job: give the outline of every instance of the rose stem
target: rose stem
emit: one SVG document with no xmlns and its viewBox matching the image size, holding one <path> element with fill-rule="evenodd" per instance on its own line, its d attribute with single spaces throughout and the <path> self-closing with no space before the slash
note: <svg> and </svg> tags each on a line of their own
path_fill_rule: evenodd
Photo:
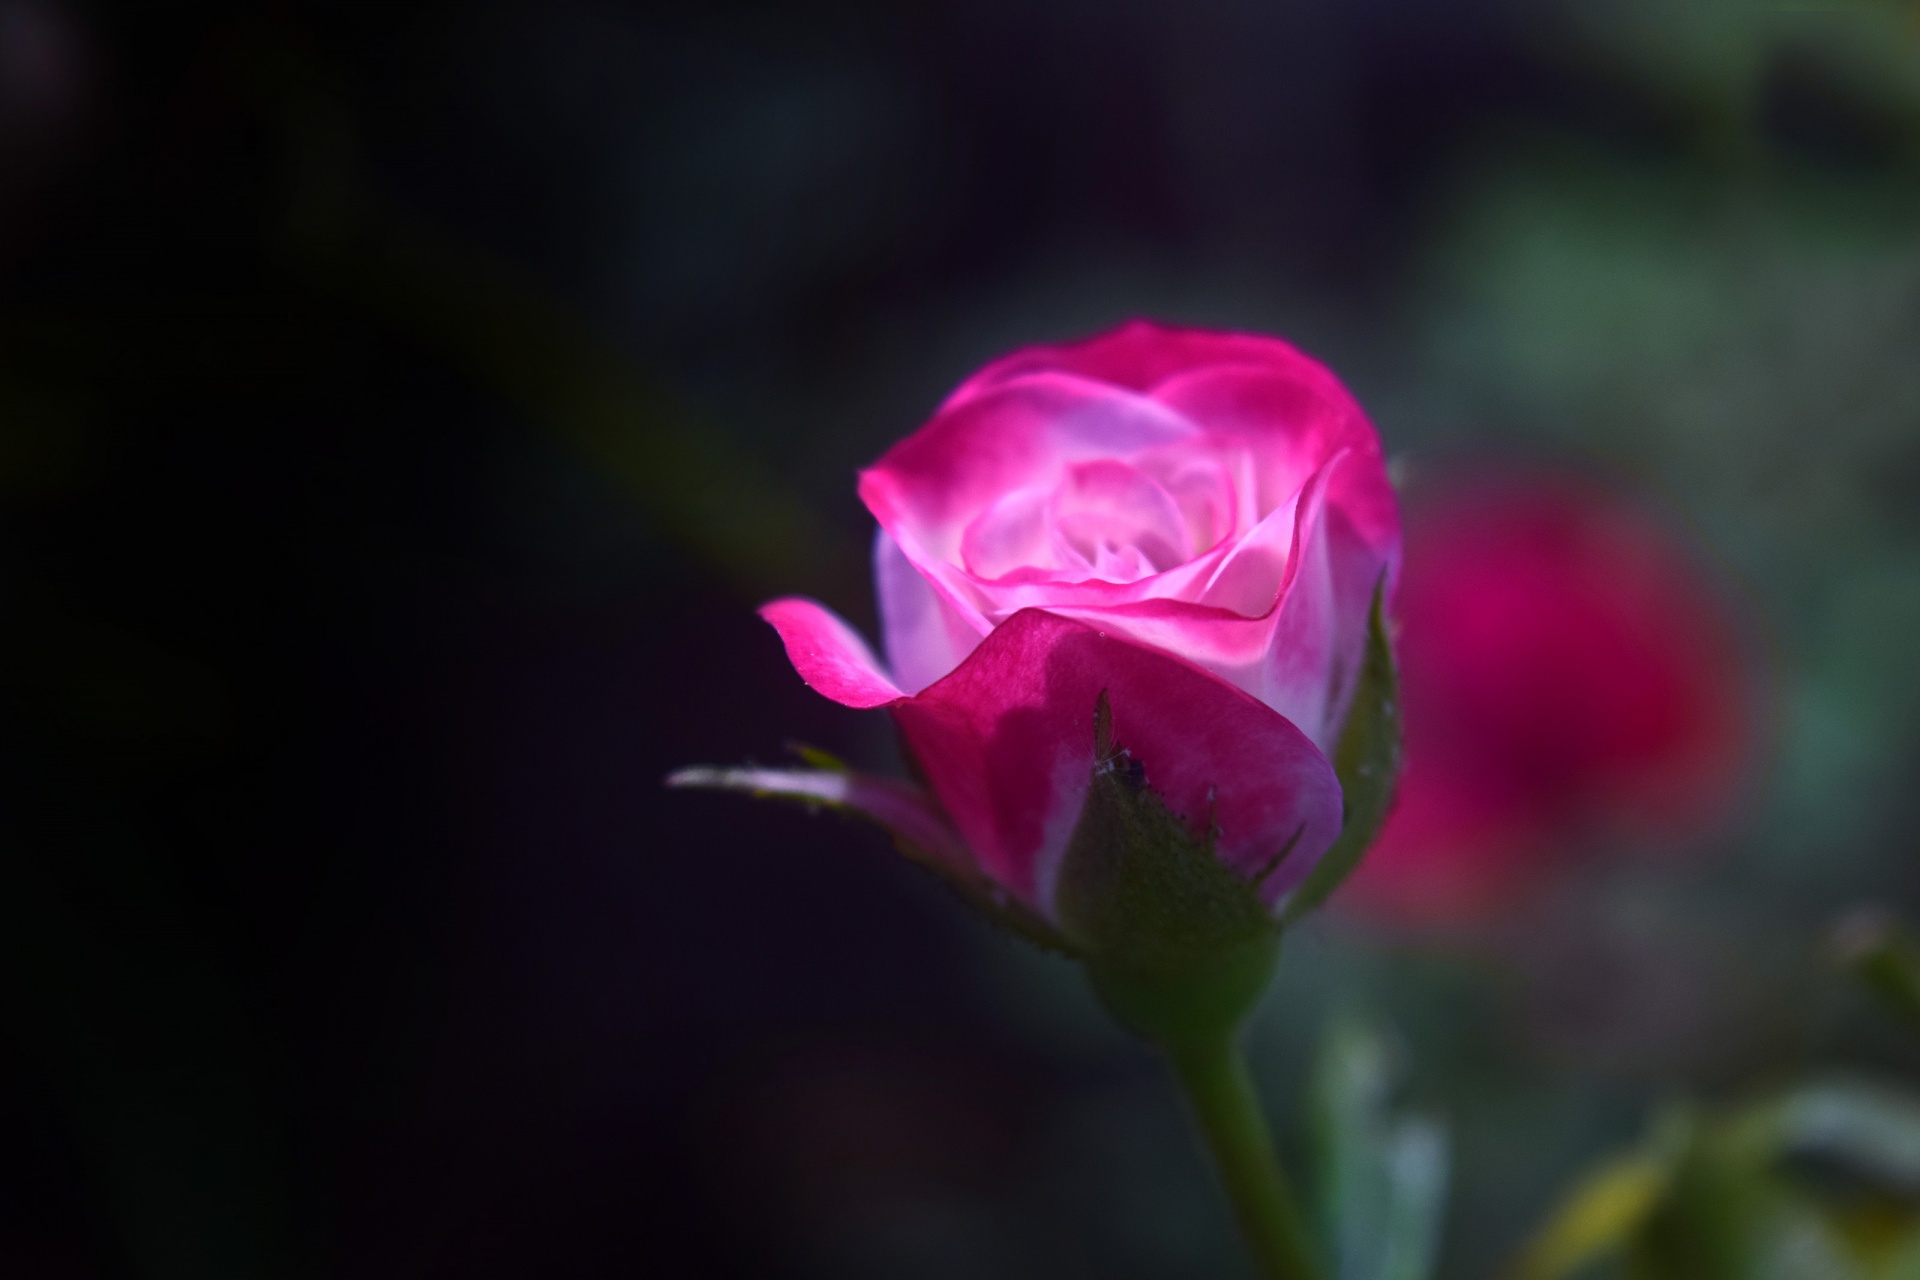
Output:
<svg viewBox="0 0 1920 1280">
<path fill-rule="evenodd" d="M 1319 1280 L 1320 1273 L 1290 1186 L 1276 1156 L 1270 1133 L 1253 1088 L 1237 1032 L 1168 1050 L 1168 1057 L 1213 1157 L 1214 1163 L 1231 1201 L 1239 1226 L 1266 1280 Z"/>
</svg>

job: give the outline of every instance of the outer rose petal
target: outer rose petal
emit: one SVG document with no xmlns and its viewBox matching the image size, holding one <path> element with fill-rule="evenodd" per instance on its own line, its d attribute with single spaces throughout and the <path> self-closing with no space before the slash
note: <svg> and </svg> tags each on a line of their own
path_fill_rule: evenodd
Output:
<svg viewBox="0 0 1920 1280">
<path fill-rule="evenodd" d="M 1089 339 L 1072 343 L 1024 348 L 984 367 L 951 394 L 942 409 L 949 409 L 1010 380 L 1040 371 L 1062 371 L 1147 393 L 1167 379 L 1192 369 L 1223 364 L 1287 370 L 1304 369 L 1326 377 L 1318 364 L 1282 340 L 1245 333 L 1169 327 L 1137 319 Z"/>
<path fill-rule="evenodd" d="M 776 629 L 798 674 L 811 688 L 844 705 L 861 709 L 880 706 L 905 696 L 887 675 L 865 642 L 850 626 L 824 606 L 807 598 L 791 597 L 773 600 L 758 611 Z"/>
<path fill-rule="evenodd" d="M 1244 875 L 1254 874 L 1297 837 L 1292 852 L 1262 887 L 1271 902 L 1300 881 L 1340 832 L 1341 789 L 1328 759 L 1291 723 L 1250 696 L 1184 660 L 1046 612 L 1027 609 L 997 628 L 957 670 L 916 697 L 893 705 L 893 713 L 929 782 L 987 873 L 1017 896 L 1051 918 L 1053 880 L 1086 796 L 1094 760 L 1092 712 L 1101 691 L 1109 693 L 1117 740 L 1143 765 L 1149 785 L 1196 829 L 1217 823 L 1219 857 Z"/>
</svg>

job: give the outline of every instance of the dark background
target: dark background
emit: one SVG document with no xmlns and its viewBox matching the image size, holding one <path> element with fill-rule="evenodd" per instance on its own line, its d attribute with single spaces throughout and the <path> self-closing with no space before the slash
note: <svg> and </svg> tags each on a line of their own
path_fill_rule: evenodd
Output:
<svg viewBox="0 0 1920 1280">
<path fill-rule="evenodd" d="M 1912 896 L 1920 559 L 1920 245 L 1914 238 L 1920 29 L 1899 5 L 1786 23 L 1732 3 L 1669 20 L 1661 7 L 1419 1 L 698 5 L 101 4 L 0 0 L 0 1269 L 10 1276 L 1152 1276 L 1237 1274 L 1227 1221 L 1150 1058 L 1103 1024 L 1072 973 L 985 931 L 859 827 L 658 785 L 679 763 L 778 758 L 791 738 L 885 765 L 887 728 L 806 692 L 751 607 L 770 593 L 807 590 L 871 626 L 854 474 L 974 366 L 1017 343 L 1081 335 L 1134 314 L 1288 334 L 1347 378 L 1402 459 L 1497 448 L 1589 467 L 1656 495 L 1744 586 L 1777 670 L 1775 763 L 1749 822 L 1706 859 L 1584 892 L 1580 927 L 1520 942 L 1521 971 L 1323 924 L 1300 942 L 1257 1046 L 1278 1108 L 1327 1009 L 1351 999 L 1386 1013 L 1409 1044 L 1413 1091 L 1459 1125 L 1448 1274 L 1487 1275 L 1573 1167 L 1640 1126 L 1653 1099 L 1878 1048 L 1816 974 L 1808 940 L 1849 900 Z"/>
</svg>

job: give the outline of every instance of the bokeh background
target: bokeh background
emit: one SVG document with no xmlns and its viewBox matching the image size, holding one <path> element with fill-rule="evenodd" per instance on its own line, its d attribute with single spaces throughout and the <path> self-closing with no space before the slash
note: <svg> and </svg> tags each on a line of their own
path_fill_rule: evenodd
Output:
<svg viewBox="0 0 1920 1280">
<path fill-rule="evenodd" d="M 1854 902 L 1920 903 L 1920 13 L 1911 4 L 1445 0 L 681 4 L 572 0 L 367 5 L 0 1 L 0 1271 L 19 1277 L 466 1276 L 1198 1277 L 1246 1274 L 1223 1207 L 1153 1059 L 1108 1025 L 1072 969 L 981 927 L 864 827 L 659 786 L 677 764 L 777 758 L 798 738 L 875 768 L 898 767 L 886 723 L 805 691 L 751 607 L 773 592 L 808 591 L 871 628 L 864 516 L 850 480 L 973 367 L 1016 344 L 1081 335 L 1132 315 L 1282 333 L 1334 366 L 1370 410 L 1409 487 L 1431 468 L 1518 457 L 1617 484 L 1694 539 L 1750 634 L 1768 746 L 1739 818 L 1679 857 L 1588 860 L 1473 937 L 1410 936 L 1334 913 L 1299 930 L 1253 1036 L 1256 1068 L 1295 1155 L 1299 1086 L 1332 1019 L 1369 1018 L 1391 1037 L 1404 1103 L 1448 1125 L 1455 1162 L 1441 1274 L 1491 1275 L 1584 1165 L 1640 1135 L 1669 1099 L 1723 1100 L 1834 1063 L 1911 1079 L 1920 1056 L 1822 957 L 1831 920 Z"/>
</svg>

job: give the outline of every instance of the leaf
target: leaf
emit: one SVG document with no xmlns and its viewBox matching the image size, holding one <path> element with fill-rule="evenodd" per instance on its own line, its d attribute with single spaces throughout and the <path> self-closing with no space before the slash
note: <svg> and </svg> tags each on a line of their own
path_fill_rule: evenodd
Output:
<svg viewBox="0 0 1920 1280">
<path fill-rule="evenodd" d="M 786 748 L 806 764 L 816 769 L 844 773 L 850 772 L 850 766 L 837 756 L 821 748 L 803 742 L 789 741 Z"/>
<path fill-rule="evenodd" d="M 1815 1204 L 1793 1181 L 1779 1176 L 1783 1111 L 1776 1100 L 1708 1120 L 1697 1120 L 1690 1111 L 1675 1111 L 1659 1125 L 1639 1156 L 1652 1187 L 1647 1200 L 1636 1204 L 1635 1220 L 1623 1222 L 1602 1253 L 1624 1244 L 1630 1274 L 1645 1280 L 1847 1280 L 1856 1275 L 1842 1242 Z"/>
<path fill-rule="evenodd" d="M 1887 1190 L 1908 1194 L 1920 1193 L 1920 1097 L 1864 1081 L 1837 1080 L 1818 1083 L 1795 1090 L 1781 1101 L 1778 1122 L 1780 1148 L 1787 1154 L 1819 1157 L 1832 1161 Z"/>
<path fill-rule="evenodd" d="M 1079 954 L 1075 946 L 1039 914 L 1013 898 L 979 869 L 969 848 L 931 795 L 916 784 L 852 771 L 824 753 L 803 748 L 803 758 L 833 766 L 815 769 L 699 766 L 682 768 L 665 779 L 668 787 L 741 791 L 759 798 L 788 800 L 813 810 L 824 807 L 862 816 L 888 830 L 903 856 L 935 872 L 966 901 L 1002 927 L 1042 947 L 1069 955 Z"/>
<path fill-rule="evenodd" d="M 1389 1211 L 1384 1228 L 1385 1253 L 1378 1272 L 1378 1280 L 1425 1280 L 1433 1274 L 1439 1251 L 1450 1176 L 1451 1146 L 1446 1126 L 1429 1118 L 1404 1118 L 1394 1127 L 1386 1152 L 1390 1190 Z"/>
<path fill-rule="evenodd" d="M 1558 1280 L 1603 1257 L 1623 1252 L 1654 1212 L 1670 1185 L 1671 1171 L 1666 1162 L 1649 1153 L 1638 1153 L 1608 1161 L 1592 1171 L 1568 1194 L 1527 1247 L 1511 1271 L 1514 1280 Z"/>
<path fill-rule="evenodd" d="M 1920 1244 L 1910 1261 L 1898 1256 L 1897 1240 L 1870 1250 L 1848 1236 L 1847 1219 L 1782 1168 L 1783 1158 L 1797 1156 L 1831 1161 L 1898 1197 L 1920 1191 L 1920 1098 L 1862 1081 L 1830 1080 L 1805 1085 L 1704 1122 L 1676 1111 L 1641 1149 L 1597 1168 L 1570 1194 L 1522 1255 L 1511 1272 L 1515 1280 L 1560 1280 L 1606 1258 L 1627 1257 L 1632 1275 L 1649 1280 L 1841 1280 L 1866 1274 L 1920 1280 L 1898 1268 L 1920 1264 Z"/>
<path fill-rule="evenodd" d="M 1401 766 L 1401 737 L 1398 673 L 1384 612 L 1386 580 L 1384 573 L 1375 588 L 1369 615 L 1367 642 L 1355 695 L 1335 751 L 1334 766 L 1343 790 L 1343 827 L 1340 835 L 1301 885 L 1290 894 L 1280 911 L 1281 925 L 1290 925 L 1322 903 L 1352 872 L 1374 840 L 1388 812 Z"/>
<path fill-rule="evenodd" d="M 1449 1175 L 1449 1144 L 1445 1127 L 1428 1118 L 1395 1116 L 1390 1107 L 1393 1078 L 1386 1042 L 1379 1031 L 1342 1019 L 1325 1035 L 1310 1095 L 1310 1122 L 1317 1150 L 1316 1203 L 1336 1280 L 1427 1280 L 1437 1257 Z"/>
<path fill-rule="evenodd" d="M 1753 1261 L 1742 1274 L 1759 1276 L 1769 1280 L 1865 1280 L 1860 1269 L 1850 1257 L 1844 1242 L 1814 1206 L 1803 1198 L 1782 1196 L 1762 1221 Z"/>
<path fill-rule="evenodd" d="M 1563 1198 L 1508 1270 L 1512 1280 L 1559 1280 L 1605 1258 L 1616 1257 L 1637 1249 L 1671 1206 L 1684 1175 L 1698 1160 L 1700 1126 L 1690 1109 L 1675 1108 L 1662 1115 L 1638 1148 L 1605 1161 L 1590 1169 Z M 1671 1241 L 1658 1241 L 1655 1248 L 1669 1248 Z M 1647 1276 L 1667 1274 L 1656 1267 Z"/>
</svg>

